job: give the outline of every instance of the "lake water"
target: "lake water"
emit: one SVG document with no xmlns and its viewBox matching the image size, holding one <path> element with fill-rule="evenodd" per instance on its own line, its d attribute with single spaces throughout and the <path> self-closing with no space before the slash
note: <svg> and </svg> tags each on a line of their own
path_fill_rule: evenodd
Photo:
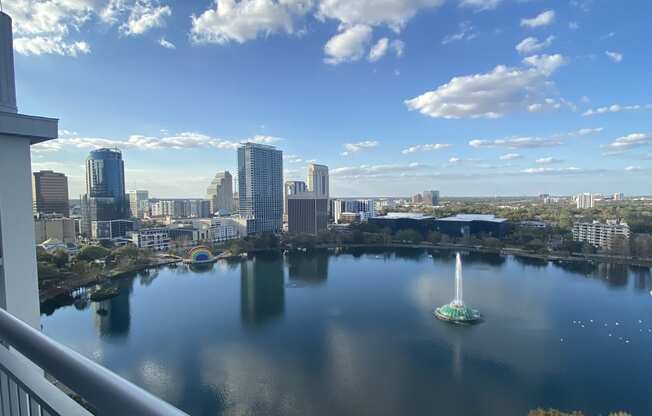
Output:
<svg viewBox="0 0 652 416">
<path fill-rule="evenodd" d="M 118 281 L 123 293 L 116 298 L 84 307 L 66 306 L 48 310 L 42 316 L 43 332 L 193 415 L 526 415 L 531 408 L 552 407 L 598 415 L 621 409 L 642 416 L 652 414 L 652 283 L 650 269 L 602 264 L 556 264 L 526 259 L 474 253 L 463 254 L 465 302 L 483 313 L 484 322 L 471 326 L 456 326 L 434 319 L 432 309 L 452 300 L 454 289 L 454 253 L 407 249 L 383 251 L 351 251 L 339 253 L 260 254 L 241 261 L 217 263 L 207 270 L 165 268 Z"/>
</svg>

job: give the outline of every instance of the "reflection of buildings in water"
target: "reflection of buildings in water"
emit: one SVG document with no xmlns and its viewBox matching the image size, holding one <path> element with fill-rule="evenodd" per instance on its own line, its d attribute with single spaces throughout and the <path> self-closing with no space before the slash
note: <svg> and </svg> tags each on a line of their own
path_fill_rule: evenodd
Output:
<svg viewBox="0 0 652 416">
<path fill-rule="evenodd" d="M 92 303 L 92 308 L 95 325 L 100 334 L 107 337 L 108 339 L 125 337 L 129 334 L 131 314 L 130 313 L 130 297 L 132 290 L 134 279 L 125 279 L 120 285 L 120 294 L 113 298 L 104 301 Z"/>
<path fill-rule="evenodd" d="M 257 256 L 252 259 L 244 261 L 240 265 L 241 275 L 241 318 L 244 323 L 253 325 L 262 324 L 271 319 L 282 316 L 284 309 L 284 278 L 282 258 L 264 259 Z"/>
<path fill-rule="evenodd" d="M 627 286 L 628 280 L 629 275 L 628 266 L 624 265 L 608 263 L 599 263 L 597 270 L 597 276 L 601 279 L 607 282 L 609 286 L 616 287 L 623 287 Z"/>
<path fill-rule="evenodd" d="M 287 257 L 289 277 L 290 280 L 311 284 L 322 284 L 327 280 L 328 276 L 329 256 L 325 254 L 290 253 L 289 253 Z"/>
<path fill-rule="evenodd" d="M 640 267 L 631 267 L 630 270 L 634 279 L 634 285 L 635 289 L 639 291 L 644 291 L 646 294 L 652 290 L 652 274 L 650 268 Z"/>
</svg>

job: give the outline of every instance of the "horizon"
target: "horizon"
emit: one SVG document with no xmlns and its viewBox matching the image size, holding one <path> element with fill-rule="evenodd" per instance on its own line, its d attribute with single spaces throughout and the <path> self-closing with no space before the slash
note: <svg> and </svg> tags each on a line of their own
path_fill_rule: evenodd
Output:
<svg viewBox="0 0 652 416">
<path fill-rule="evenodd" d="M 387 8 L 375 9 L 365 1 L 318 0 L 264 1 L 259 9 L 245 7 L 251 0 L 234 3 L 225 0 L 184 2 L 157 0 L 114 2 L 107 1 L 43 2 L 29 0 L 4 5 L 4 11 L 13 17 L 15 64 L 19 112 L 59 118 L 61 139 L 33 147 L 32 169 L 60 171 L 69 177 L 70 195 L 80 195 L 84 188 L 84 159 L 93 148 L 115 146 L 123 151 L 127 189 L 145 189 L 158 198 L 201 196 L 217 170 L 236 171 L 235 148 L 242 140 L 274 145 L 284 152 L 284 180 L 305 180 L 308 161 L 330 166 L 332 194 L 356 196 L 410 194 L 436 188 L 444 197 L 486 197 L 548 194 L 569 195 L 585 192 L 644 196 L 652 187 L 652 100 L 650 89 L 652 57 L 644 36 L 651 4 L 622 8 L 618 4 L 595 1 L 390 0 Z"/>
</svg>

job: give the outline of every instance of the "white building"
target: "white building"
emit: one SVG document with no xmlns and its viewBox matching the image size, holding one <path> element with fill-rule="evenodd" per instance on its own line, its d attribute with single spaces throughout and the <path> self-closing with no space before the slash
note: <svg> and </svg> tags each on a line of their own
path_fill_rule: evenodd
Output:
<svg viewBox="0 0 652 416">
<path fill-rule="evenodd" d="M 606 223 L 602 223 L 597 221 L 591 222 L 585 222 L 575 223 L 572 232 L 574 241 L 585 242 L 596 247 L 610 249 L 614 238 L 621 237 L 628 240 L 630 236 L 630 231 L 629 226 L 625 223 L 612 220 Z"/>
<path fill-rule="evenodd" d="M 165 228 L 150 228 L 131 232 L 130 237 L 133 244 L 137 247 L 143 249 L 147 249 L 155 251 L 167 251 L 170 247 L 170 238 L 168 230 Z"/>
<path fill-rule="evenodd" d="M 35 241 L 37 245 L 49 239 L 55 239 L 60 241 L 63 243 L 77 243 L 75 224 L 75 220 L 55 215 L 44 215 L 36 218 L 34 222 L 35 236 Z"/>
<path fill-rule="evenodd" d="M 343 213 L 354 214 L 358 215 L 360 221 L 365 221 L 369 218 L 376 216 L 375 203 L 374 199 L 334 199 L 332 202 L 332 209 L 331 207 L 334 222 L 339 225 Z"/>
<path fill-rule="evenodd" d="M 613 200 L 616 201 L 622 201 L 626 198 L 624 198 L 624 194 L 622 192 L 618 192 L 613 194 Z"/>
<path fill-rule="evenodd" d="M 581 193 L 576 196 L 576 199 L 577 209 L 587 209 L 594 208 L 595 204 L 595 195 L 591 193 Z"/>
<path fill-rule="evenodd" d="M 222 172 L 218 172 L 208 187 L 206 194 L 210 204 L 210 214 L 230 215 L 234 212 L 233 201 L 233 179 L 231 174 L 227 170 Z"/>
<path fill-rule="evenodd" d="M 246 226 L 243 226 L 241 222 L 235 217 L 219 217 L 211 219 L 209 232 L 209 238 L 215 243 L 219 243 L 238 238 L 242 236 L 246 235 Z"/>
<path fill-rule="evenodd" d="M 308 173 L 307 177 L 308 181 L 308 191 L 312 192 L 316 198 L 329 198 L 329 169 L 326 165 L 313 164 L 308 165 Z"/>
<path fill-rule="evenodd" d="M 129 192 L 129 198 L 130 212 L 132 217 L 139 218 L 144 218 L 148 214 L 149 208 L 149 195 L 148 191 L 144 190 L 134 190 Z"/>
</svg>

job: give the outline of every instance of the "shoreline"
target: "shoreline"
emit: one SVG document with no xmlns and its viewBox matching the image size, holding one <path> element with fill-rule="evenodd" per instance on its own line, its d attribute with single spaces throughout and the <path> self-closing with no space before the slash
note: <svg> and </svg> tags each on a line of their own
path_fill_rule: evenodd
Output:
<svg viewBox="0 0 652 416">
<path fill-rule="evenodd" d="M 516 256 L 536 259 L 549 262 L 570 262 L 607 263 L 638 267 L 652 268 L 652 259 L 637 259 L 594 254 L 584 255 L 543 254 L 528 252 L 521 249 L 509 247 L 503 248 L 491 248 L 479 246 L 469 246 L 452 244 L 404 243 L 371 243 L 369 244 L 325 244 L 317 245 L 311 249 L 337 249 L 366 248 L 389 249 L 403 248 L 412 249 L 431 249 L 471 251 L 481 253 L 495 254 L 505 256 Z M 56 287 L 39 290 L 39 300 L 41 304 L 82 288 L 105 283 L 122 278 L 129 274 L 145 270 L 184 262 L 181 258 L 162 260 L 124 270 L 112 270 L 107 273 L 92 277 L 72 279 L 67 282 L 62 282 Z M 300 250 L 304 248 L 287 246 L 267 249 L 256 249 L 240 254 L 234 254 L 226 251 L 216 256 L 216 262 L 223 260 L 241 259 L 245 255 L 268 251 Z"/>
</svg>

